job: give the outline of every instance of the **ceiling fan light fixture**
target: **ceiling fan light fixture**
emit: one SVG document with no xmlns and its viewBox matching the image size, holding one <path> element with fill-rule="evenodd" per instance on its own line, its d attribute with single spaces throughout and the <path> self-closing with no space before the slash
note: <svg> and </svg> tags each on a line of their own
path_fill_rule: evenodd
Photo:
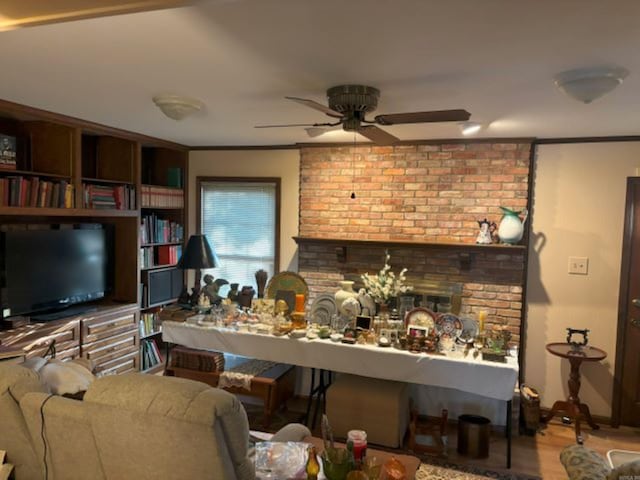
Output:
<svg viewBox="0 0 640 480">
<path fill-rule="evenodd" d="M 557 75 L 554 79 L 556 86 L 567 95 L 583 103 L 588 104 L 610 92 L 620 85 L 629 74 L 627 69 L 620 67 L 598 67 L 596 68 L 589 68 L 577 69 L 563 72 Z"/>
<path fill-rule="evenodd" d="M 473 135 L 477 133 L 481 130 L 482 126 L 480 123 L 471 121 L 461 122 L 460 125 L 461 133 L 465 136 L 469 136 Z"/>
<path fill-rule="evenodd" d="M 175 94 L 161 94 L 153 97 L 153 101 L 158 108 L 168 117 L 177 121 L 181 120 L 203 109 L 204 107 L 204 103 L 196 99 Z"/>
</svg>

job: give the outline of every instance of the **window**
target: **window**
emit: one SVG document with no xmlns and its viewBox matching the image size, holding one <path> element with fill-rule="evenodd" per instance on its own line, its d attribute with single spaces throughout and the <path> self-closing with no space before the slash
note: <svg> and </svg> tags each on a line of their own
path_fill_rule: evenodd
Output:
<svg viewBox="0 0 640 480">
<path fill-rule="evenodd" d="M 220 178 L 198 177 L 197 182 L 199 197 L 199 231 L 205 235 L 219 257 L 221 266 L 215 269 L 203 271 L 203 275 L 210 272 L 215 278 L 225 279 L 230 283 L 238 283 L 239 287 L 251 285 L 258 291 L 254 273 L 260 269 L 266 270 L 270 279 L 278 270 L 279 246 L 279 232 L 280 178 Z M 221 288 L 220 294 L 224 296 L 228 290 L 227 286 Z"/>
</svg>

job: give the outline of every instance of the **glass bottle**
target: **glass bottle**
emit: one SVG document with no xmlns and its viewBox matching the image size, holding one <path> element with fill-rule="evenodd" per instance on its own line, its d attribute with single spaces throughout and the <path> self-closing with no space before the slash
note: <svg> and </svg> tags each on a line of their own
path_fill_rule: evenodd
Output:
<svg viewBox="0 0 640 480">
<path fill-rule="evenodd" d="M 413 296 L 406 295 L 399 297 L 400 301 L 399 312 L 400 320 L 405 321 L 405 317 L 407 312 L 411 311 L 414 307 L 415 297 Z"/>
<path fill-rule="evenodd" d="M 317 480 L 320 470 L 320 466 L 317 458 L 317 454 L 315 446 L 310 446 L 308 449 L 308 457 L 305 470 L 308 480 Z"/>
</svg>

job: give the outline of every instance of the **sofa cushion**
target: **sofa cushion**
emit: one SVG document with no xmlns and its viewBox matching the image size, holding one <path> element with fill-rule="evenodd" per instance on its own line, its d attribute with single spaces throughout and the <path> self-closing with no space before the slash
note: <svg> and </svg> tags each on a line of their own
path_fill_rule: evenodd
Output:
<svg viewBox="0 0 640 480">
<path fill-rule="evenodd" d="M 95 444 L 87 407 L 80 401 L 43 393 L 29 393 L 22 398 L 20 405 L 28 426 L 34 446 L 38 463 L 44 467 L 43 462 L 46 441 L 47 472 L 49 478 L 69 480 L 104 479 L 100 458 Z M 44 417 L 44 430 L 41 422 Z"/>
<path fill-rule="evenodd" d="M 45 392 L 44 387 L 40 382 L 37 374 L 19 365 L 6 362 L 0 362 L 0 419 L 0 449 L 7 451 L 7 460 L 14 465 L 16 478 L 21 480 L 42 479 L 43 473 L 40 469 L 31 442 L 28 429 L 19 405 L 20 400 L 29 392 Z"/>
<path fill-rule="evenodd" d="M 85 394 L 84 401 L 90 412 L 91 424 L 107 478 L 130 479 L 156 479 L 206 478 L 214 471 L 220 479 L 232 478 L 251 479 L 256 475 L 247 455 L 249 432 L 246 414 L 235 396 L 202 383 L 176 378 L 136 374 L 103 377 L 95 381 Z M 181 445 L 189 445 L 189 448 L 175 448 Z"/>
</svg>

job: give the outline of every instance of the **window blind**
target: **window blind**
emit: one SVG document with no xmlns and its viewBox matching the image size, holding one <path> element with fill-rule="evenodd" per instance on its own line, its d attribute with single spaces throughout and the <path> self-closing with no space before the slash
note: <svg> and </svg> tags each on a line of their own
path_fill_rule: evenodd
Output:
<svg viewBox="0 0 640 480">
<path fill-rule="evenodd" d="M 269 277 L 273 277 L 276 245 L 276 187 L 275 183 L 209 182 L 201 182 L 201 217 L 202 232 L 216 251 L 221 263 L 220 267 L 203 271 L 203 275 L 210 272 L 215 278 L 223 278 L 232 283 L 238 283 L 240 288 L 245 285 L 251 285 L 257 290 L 255 272 L 260 269 L 267 271 Z M 219 290 L 224 297 L 228 291 L 228 285 Z"/>
</svg>

